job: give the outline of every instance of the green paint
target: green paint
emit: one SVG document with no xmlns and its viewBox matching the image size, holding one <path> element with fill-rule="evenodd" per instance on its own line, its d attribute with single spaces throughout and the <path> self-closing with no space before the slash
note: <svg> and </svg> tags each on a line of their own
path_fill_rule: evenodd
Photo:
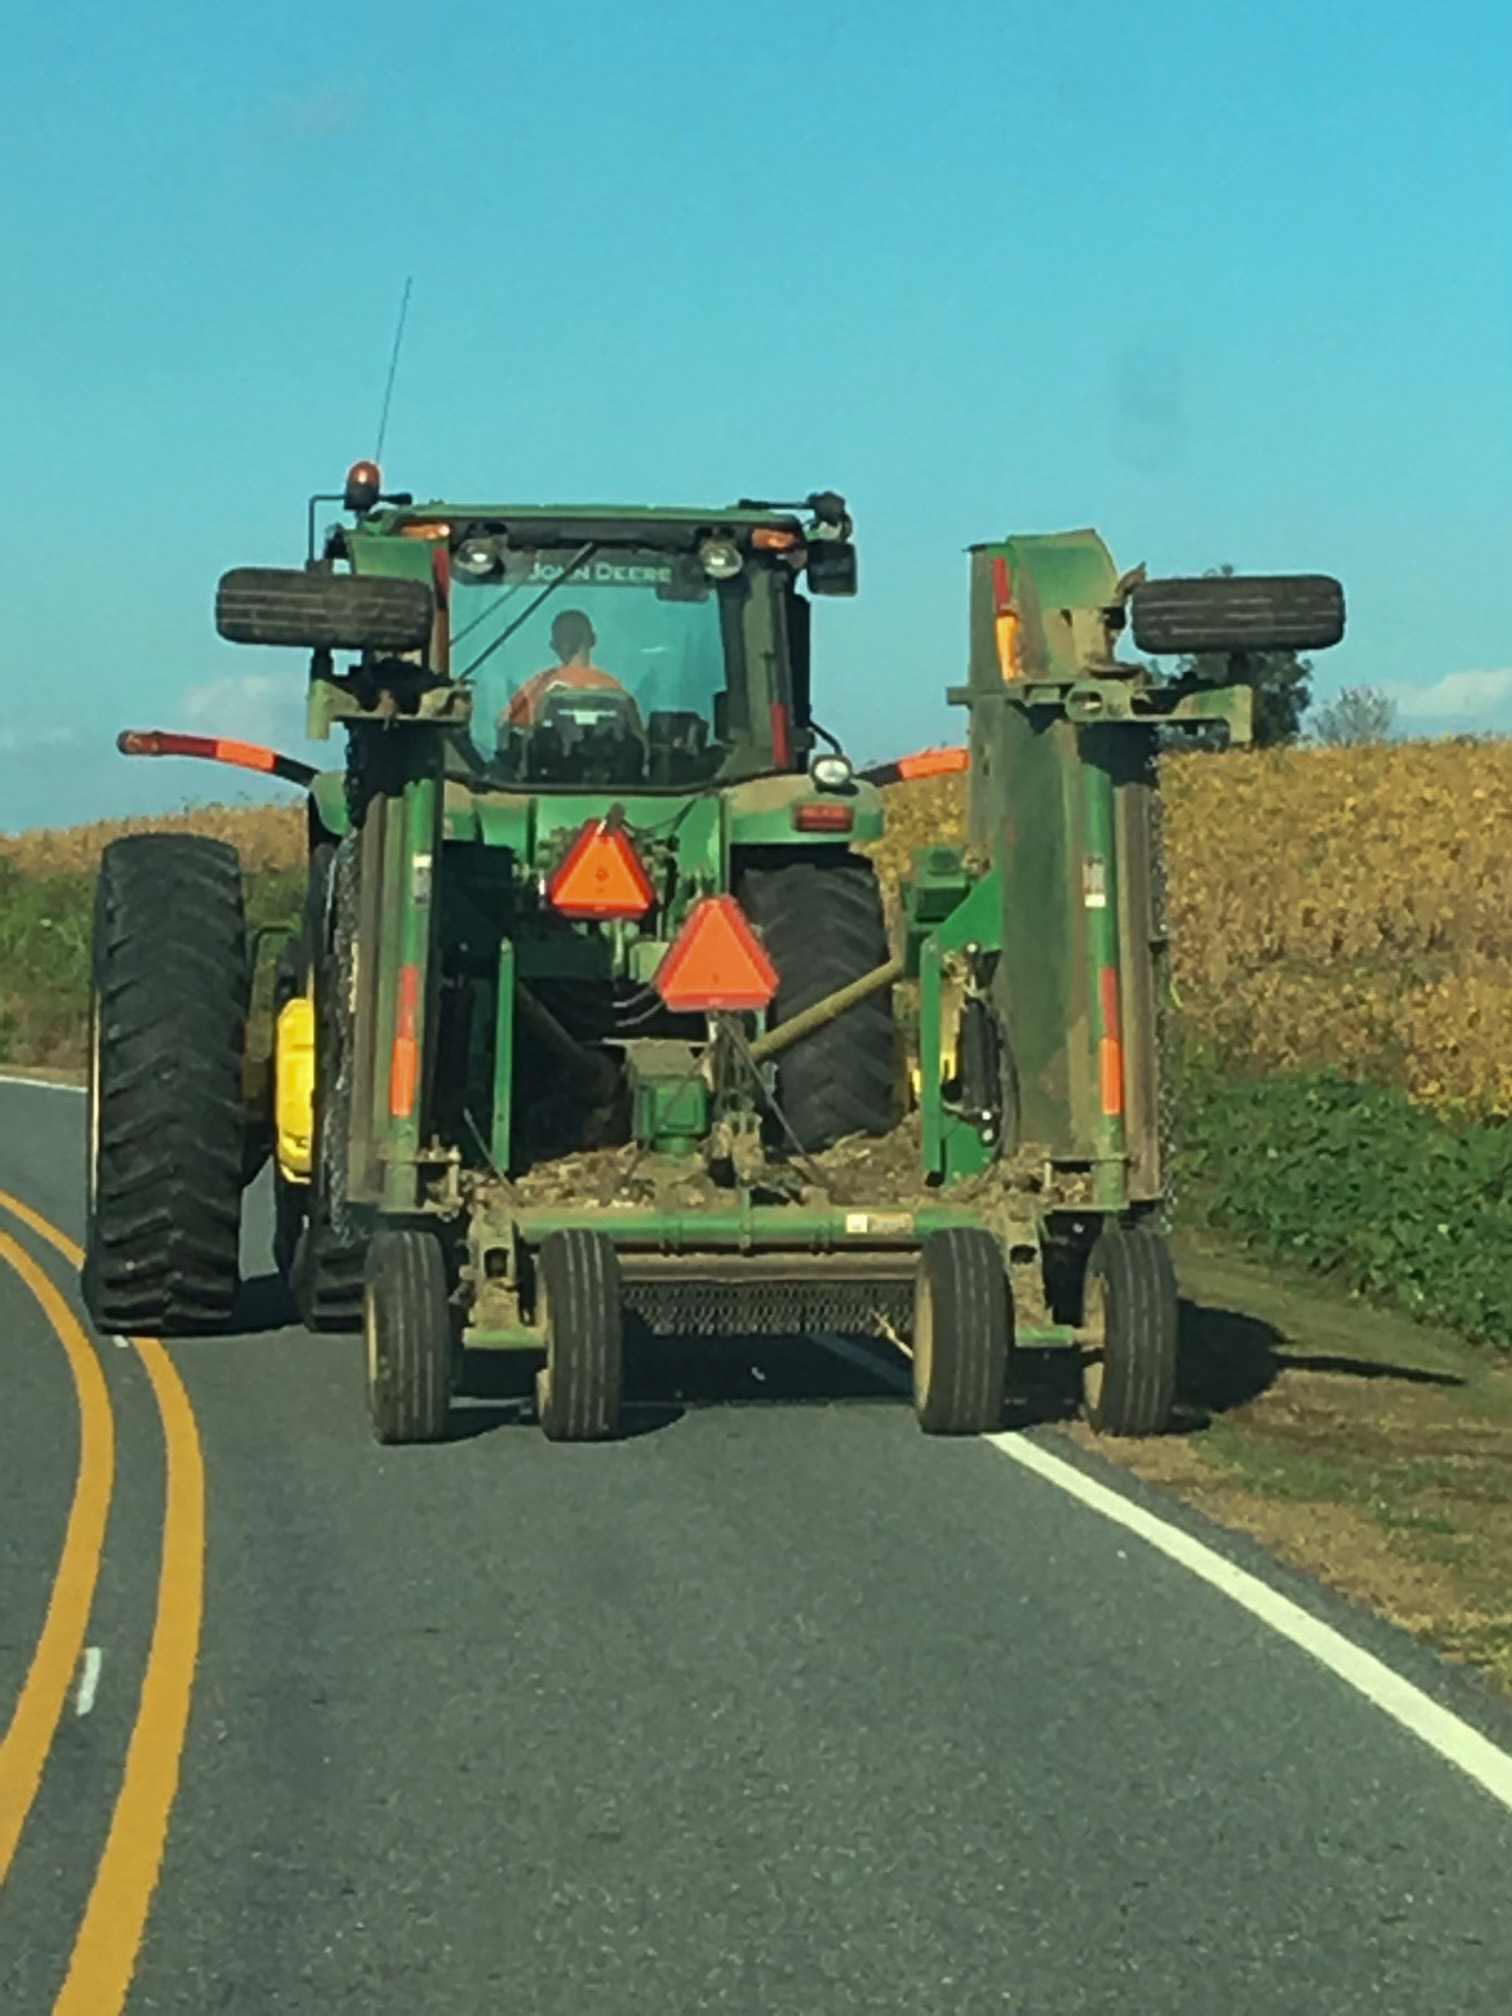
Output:
<svg viewBox="0 0 1512 2016">
<path fill-rule="evenodd" d="M 512 1156 L 512 1112 L 514 1079 L 515 947 L 511 938 L 501 937 L 499 944 L 495 1031 L 493 1102 L 490 1153 L 495 1166 L 504 1175 L 510 1172 Z"/>
<path fill-rule="evenodd" d="M 346 796 L 346 776 L 344 771 L 323 771 L 318 774 L 309 787 L 316 820 L 323 833 L 339 840 L 348 830 L 350 822 Z"/>
<path fill-rule="evenodd" d="M 860 780 L 846 794 L 819 792 L 806 776 L 794 775 L 733 786 L 728 793 L 729 844 L 733 847 L 756 847 L 866 843 L 882 838 L 884 817 L 881 795 L 875 786 Z M 794 823 L 797 810 L 802 805 L 848 803 L 854 815 L 851 827 L 843 833 L 805 832 Z"/>
<path fill-rule="evenodd" d="M 386 1138 L 382 1203 L 388 1211 L 407 1212 L 418 1208 L 420 1197 L 416 1157 L 425 1130 L 429 1073 L 426 1067 L 433 979 L 431 953 L 434 934 L 433 886 L 440 836 L 440 788 L 437 776 L 412 774 L 399 798 L 385 801 L 386 827 L 384 852 L 383 923 L 381 933 L 378 1070 L 378 1128 Z M 414 1029 L 419 1059 L 414 1102 L 408 1114 L 393 1115 L 391 1078 L 401 971 L 412 964 L 419 975 Z M 421 730 L 409 730 L 415 755 L 423 759 L 426 739 Z"/>
<path fill-rule="evenodd" d="M 943 1097 L 940 1083 L 942 950 L 938 936 L 931 935 L 923 944 L 919 964 L 920 994 L 919 1026 L 921 1149 L 922 1170 L 926 1178 L 939 1178 L 944 1172 L 944 1130 Z"/>
<path fill-rule="evenodd" d="M 1080 730 L 1082 745 L 1081 781 L 1085 847 L 1083 878 L 1090 1041 L 1087 1065 L 1090 1131 L 1094 1145 L 1094 1204 L 1103 1209 L 1120 1210 L 1126 1201 L 1124 1128 L 1121 1087 L 1117 1113 L 1106 1112 L 1102 1086 L 1101 1046 L 1105 1043 L 1121 1044 L 1121 1021 L 1104 997 L 1104 974 L 1111 974 L 1115 988 L 1122 982 L 1118 933 L 1118 864 L 1113 813 L 1113 781 L 1103 761 L 1109 729 Z"/>
</svg>

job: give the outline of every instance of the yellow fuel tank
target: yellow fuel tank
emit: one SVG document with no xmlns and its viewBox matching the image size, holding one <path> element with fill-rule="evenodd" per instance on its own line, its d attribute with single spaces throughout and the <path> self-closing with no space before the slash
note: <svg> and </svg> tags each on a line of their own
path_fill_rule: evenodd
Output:
<svg viewBox="0 0 1512 2016">
<path fill-rule="evenodd" d="M 288 1001 L 278 1015 L 275 1032 L 274 1075 L 275 1154 L 281 1173 L 290 1181 L 307 1182 L 312 1168 L 314 1109 L 315 1051 L 314 1002 L 309 995 L 299 995 Z"/>
</svg>

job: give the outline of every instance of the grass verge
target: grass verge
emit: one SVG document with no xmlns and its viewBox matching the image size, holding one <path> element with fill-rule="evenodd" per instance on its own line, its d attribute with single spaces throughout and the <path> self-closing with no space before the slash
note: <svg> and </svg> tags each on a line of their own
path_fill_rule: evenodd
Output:
<svg viewBox="0 0 1512 2016">
<path fill-rule="evenodd" d="M 1095 1442 L 1079 1423 L 1068 1430 L 1081 1443 L 1197 1507 L 1218 1523 L 1254 1536 L 1275 1555 L 1382 1613 L 1452 1658 L 1479 1668 L 1503 1696 L 1512 1699 L 1512 1367 L 1505 1357 L 1361 1300 L 1284 1262 L 1261 1264 L 1220 1234 L 1187 1231 L 1175 1241 L 1183 1296 L 1181 1401 L 1177 1432 L 1160 1438 Z"/>
</svg>

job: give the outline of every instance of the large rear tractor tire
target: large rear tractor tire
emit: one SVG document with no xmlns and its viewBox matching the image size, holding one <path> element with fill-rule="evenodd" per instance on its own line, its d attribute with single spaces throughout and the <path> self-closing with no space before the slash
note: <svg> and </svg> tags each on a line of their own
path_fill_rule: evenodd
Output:
<svg viewBox="0 0 1512 2016">
<path fill-rule="evenodd" d="M 543 1434 L 553 1441 L 603 1441 L 617 1435 L 621 1416 L 623 1368 L 623 1306 L 621 1273 L 616 1249 L 608 1236 L 581 1228 L 547 1234 L 536 1258 L 536 1300 L 546 1342 L 546 1363 L 537 1379 L 537 1410 Z"/>
<path fill-rule="evenodd" d="M 835 850 L 834 858 L 748 869 L 740 878 L 737 897 L 762 936 L 780 977 L 771 1023 L 775 1027 L 887 962 L 889 949 L 879 888 L 870 862 Z M 777 1068 L 777 1101 L 802 1150 L 817 1152 L 847 1136 L 886 1134 L 896 1122 L 896 1068 L 891 990 L 885 988 L 851 1007 L 835 1021 L 807 1035 L 781 1055 Z"/>
<path fill-rule="evenodd" d="M 1088 1258 L 1082 1293 L 1083 1402 L 1086 1418 L 1095 1432 L 1115 1436 L 1157 1435 L 1169 1425 L 1176 1387 L 1178 1340 L 1178 1287 L 1168 1244 L 1161 1234 L 1143 1227 L 1126 1228 L 1111 1223 L 1103 1229 Z"/>
<path fill-rule="evenodd" d="M 986 1230 L 962 1227 L 930 1233 L 923 1241 L 916 1273 L 912 1371 L 916 1419 L 925 1433 L 967 1435 L 993 1432 L 1001 1426 L 1013 1332 L 1011 1289 L 1000 1246 Z"/>
<path fill-rule="evenodd" d="M 354 1331 L 362 1325 L 367 1244 L 348 1207 L 347 1167 L 352 1089 L 353 1049 L 349 989 L 357 911 L 356 842 L 350 837 L 337 847 L 325 844 L 312 855 L 306 929 L 314 961 L 316 1036 L 315 1103 L 311 1177 L 304 1202 L 304 1219 L 293 1260 L 291 1283 L 302 1322 L 314 1332 Z"/>
<path fill-rule="evenodd" d="M 86 1305 L 99 1328 L 137 1334 L 188 1335 L 225 1326 L 237 1293 L 245 1130 L 243 1067 L 250 976 L 240 865 L 234 848 L 215 840 L 178 834 L 143 834 L 114 841 L 104 850 L 97 883 L 92 962 L 86 1251 L 81 1284 Z"/>
<path fill-rule="evenodd" d="M 455 1353 L 445 1259 L 438 1237 L 424 1229 L 394 1229 L 377 1232 L 369 1246 L 362 1300 L 362 1322 L 365 1338 L 369 1406 L 375 1438 L 383 1444 L 436 1443 L 446 1438 L 453 1384 Z"/>
</svg>

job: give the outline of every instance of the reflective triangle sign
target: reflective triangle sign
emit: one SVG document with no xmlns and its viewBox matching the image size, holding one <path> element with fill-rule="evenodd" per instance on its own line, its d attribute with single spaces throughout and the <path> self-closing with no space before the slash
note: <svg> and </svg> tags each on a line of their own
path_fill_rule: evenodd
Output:
<svg viewBox="0 0 1512 2016">
<path fill-rule="evenodd" d="M 548 899 L 565 916 L 596 919 L 639 918 L 652 904 L 654 891 L 634 847 L 624 830 L 599 819 L 586 822 L 548 885 Z"/>
<path fill-rule="evenodd" d="M 680 934 L 658 967 L 653 984 L 664 1004 L 675 1013 L 698 1013 L 719 1010 L 751 1010 L 765 1007 L 777 993 L 778 973 L 734 897 L 726 895 L 704 898 L 691 910 Z"/>
</svg>

